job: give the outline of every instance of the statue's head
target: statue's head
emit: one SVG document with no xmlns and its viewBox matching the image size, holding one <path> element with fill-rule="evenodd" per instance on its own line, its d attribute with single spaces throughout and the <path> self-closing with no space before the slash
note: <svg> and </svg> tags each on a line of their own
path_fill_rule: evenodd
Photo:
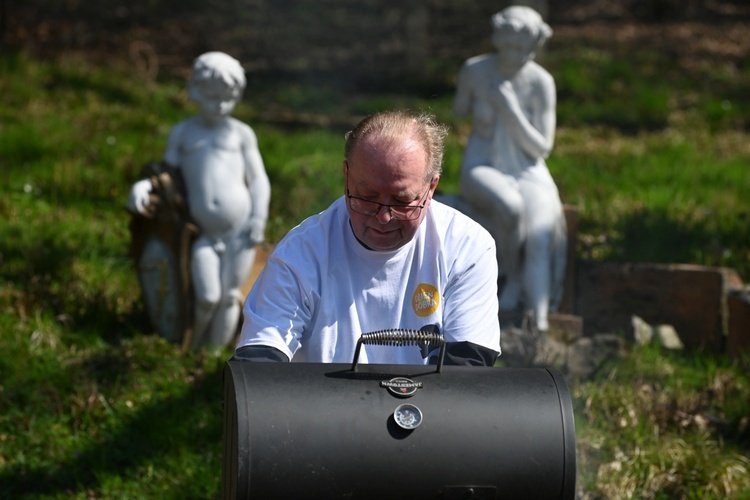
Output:
<svg viewBox="0 0 750 500">
<path fill-rule="evenodd" d="M 204 102 L 207 94 L 220 92 L 231 98 L 234 102 L 238 101 L 241 97 L 246 85 L 245 70 L 237 60 L 225 53 L 213 51 L 202 54 L 194 61 L 192 75 L 188 85 L 189 96 L 191 100 L 200 103 Z"/>
<path fill-rule="evenodd" d="M 534 58 L 536 53 L 552 35 L 552 30 L 548 24 L 544 22 L 540 14 L 532 8 L 524 6 L 510 6 L 492 16 L 491 23 L 493 28 L 492 41 L 497 50 L 508 59 L 508 64 L 515 65 L 519 67 Z"/>
<path fill-rule="evenodd" d="M 540 14 L 532 8 L 525 6 L 510 6 L 493 15 L 491 19 L 491 23 L 494 30 L 517 32 L 521 32 L 538 41 L 540 45 L 552 36 L 552 30 L 548 24 L 544 22 Z"/>
</svg>

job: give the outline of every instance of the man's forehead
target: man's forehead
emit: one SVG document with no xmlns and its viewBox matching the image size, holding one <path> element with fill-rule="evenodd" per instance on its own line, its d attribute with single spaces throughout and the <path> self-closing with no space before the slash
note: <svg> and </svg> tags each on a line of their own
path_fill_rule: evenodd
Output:
<svg viewBox="0 0 750 500">
<path fill-rule="evenodd" d="M 348 163 L 354 181 L 371 187 L 381 183 L 396 183 L 402 186 L 403 192 L 407 194 L 415 189 L 420 189 L 427 169 L 426 155 L 421 145 L 416 141 L 402 139 L 398 142 L 384 141 L 363 142 L 352 152 L 352 157 Z"/>
<path fill-rule="evenodd" d="M 372 134 L 362 140 L 355 149 L 354 153 L 366 156 L 370 159 L 385 162 L 402 162 L 406 158 L 413 160 L 419 157 L 427 158 L 423 146 L 417 139 L 410 137 L 392 137 L 381 134 Z"/>
</svg>

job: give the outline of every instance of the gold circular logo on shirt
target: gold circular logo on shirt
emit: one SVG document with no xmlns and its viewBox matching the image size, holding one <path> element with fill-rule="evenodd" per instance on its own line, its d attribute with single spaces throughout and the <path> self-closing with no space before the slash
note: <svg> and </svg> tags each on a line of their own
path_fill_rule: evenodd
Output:
<svg viewBox="0 0 750 500">
<path fill-rule="evenodd" d="M 423 283 L 418 285 L 412 297 L 412 305 L 416 314 L 421 317 L 425 317 L 430 315 L 437 311 L 440 303 L 440 293 L 435 287 L 429 284 Z"/>
</svg>

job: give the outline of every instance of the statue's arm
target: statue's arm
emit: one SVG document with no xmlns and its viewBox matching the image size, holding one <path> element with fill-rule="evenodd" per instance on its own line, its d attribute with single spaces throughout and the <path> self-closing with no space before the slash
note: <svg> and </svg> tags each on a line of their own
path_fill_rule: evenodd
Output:
<svg viewBox="0 0 750 500">
<path fill-rule="evenodd" d="M 245 164 L 245 179 L 248 186 L 252 206 L 249 223 L 250 235 L 250 240 L 257 244 L 263 242 L 266 222 L 268 217 L 271 193 L 271 186 L 257 142 L 257 138 L 251 127 L 243 126 L 243 156 Z"/>
<path fill-rule="evenodd" d="M 128 196 L 127 207 L 129 211 L 149 217 L 153 215 L 154 208 L 151 202 L 151 193 L 154 192 L 156 179 L 155 174 L 150 174 L 147 178 L 139 180 L 132 186 Z M 163 158 L 163 162 L 174 168 L 178 168 L 180 163 L 179 158 L 179 139 L 183 125 L 183 121 L 173 127 L 167 139 L 167 144 Z"/>
<path fill-rule="evenodd" d="M 152 178 L 146 178 L 138 181 L 132 186 L 128 196 L 127 209 L 132 213 L 150 216 L 149 205 L 150 207 L 150 196 L 149 196 L 153 189 Z"/>
<path fill-rule="evenodd" d="M 453 112 L 455 116 L 460 117 L 467 116 L 471 111 L 472 104 L 471 79 L 470 71 L 468 65 L 464 64 L 457 77 L 456 90 L 453 103 Z"/>
<path fill-rule="evenodd" d="M 526 103 L 532 112 L 530 117 L 527 117 L 510 82 L 504 82 L 498 89 L 495 102 L 500 116 L 511 125 L 507 128 L 525 152 L 535 158 L 546 158 L 550 153 L 553 147 L 556 124 L 556 94 L 554 82 L 551 77 L 542 80 L 534 87 L 534 91 L 531 95 L 532 102 Z"/>
<path fill-rule="evenodd" d="M 182 135 L 185 126 L 184 122 L 180 122 L 172 128 L 167 139 L 165 150 L 163 157 L 163 161 L 171 166 L 178 168 L 180 167 L 180 138 Z"/>
</svg>

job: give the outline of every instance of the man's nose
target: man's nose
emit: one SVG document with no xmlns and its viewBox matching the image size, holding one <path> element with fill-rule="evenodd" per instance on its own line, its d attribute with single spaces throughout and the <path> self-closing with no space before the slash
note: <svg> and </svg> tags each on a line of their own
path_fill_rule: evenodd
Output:
<svg viewBox="0 0 750 500">
<path fill-rule="evenodd" d="M 375 215 L 376 219 L 382 224 L 388 223 L 392 218 L 391 211 L 390 207 L 384 205 L 383 204 Z"/>
</svg>

